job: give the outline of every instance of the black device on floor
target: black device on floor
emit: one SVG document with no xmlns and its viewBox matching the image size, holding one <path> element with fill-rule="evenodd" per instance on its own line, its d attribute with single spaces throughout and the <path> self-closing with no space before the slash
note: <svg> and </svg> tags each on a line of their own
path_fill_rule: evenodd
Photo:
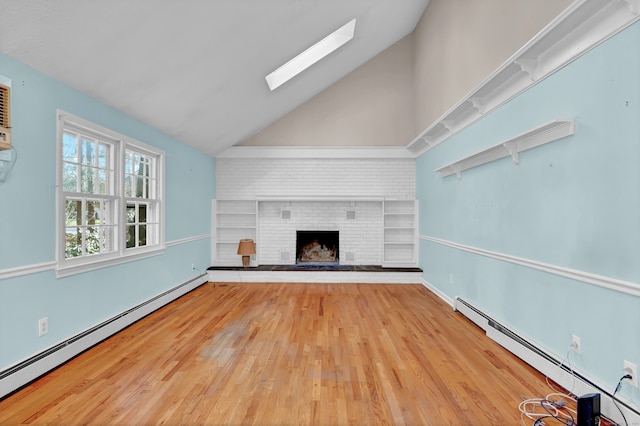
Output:
<svg viewBox="0 0 640 426">
<path fill-rule="evenodd" d="M 590 393 L 578 397 L 577 402 L 577 422 L 578 426 L 599 426 L 600 422 L 600 393 Z"/>
</svg>

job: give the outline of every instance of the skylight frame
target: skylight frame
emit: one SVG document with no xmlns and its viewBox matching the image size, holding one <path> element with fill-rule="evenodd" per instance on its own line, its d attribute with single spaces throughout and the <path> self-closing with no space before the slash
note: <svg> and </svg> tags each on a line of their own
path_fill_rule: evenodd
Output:
<svg viewBox="0 0 640 426">
<path fill-rule="evenodd" d="M 353 39 L 355 31 L 356 17 L 318 42 L 313 45 L 284 64 L 265 77 L 271 92 L 277 88 L 299 74 Z"/>
</svg>

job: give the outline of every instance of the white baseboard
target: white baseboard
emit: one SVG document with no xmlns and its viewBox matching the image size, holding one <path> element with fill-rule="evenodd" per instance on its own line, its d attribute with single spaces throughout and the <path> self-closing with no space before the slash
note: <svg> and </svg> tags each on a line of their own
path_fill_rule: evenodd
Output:
<svg viewBox="0 0 640 426">
<path fill-rule="evenodd" d="M 523 338 L 513 331 L 503 326 L 466 301 L 456 297 L 454 308 L 484 330 L 487 336 L 552 380 L 575 395 L 584 395 L 590 393 L 599 393 L 601 398 L 601 414 L 619 424 L 625 424 L 618 408 L 614 404 L 612 396 L 613 391 L 585 374 L 572 368 L 552 355 L 543 348 Z M 628 426 L 640 426 L 640 407 L 616 394 L 616 399 L 620 408 L 624 413 Z"/>
<path fill-rule="evenodd" d="M 426 287 L 433 293 L 439 297 L 445 302 L 455 309 L 455 300 L 451 298 L 439 289 L 423 278 L 422 280 L 422 284 Z"/>
<path fill-rule="evenodd" d="M 60 365 L 94 345 L 123 329 L 156 310 L 203 284 L 209 280 L 207 274 L 202 274 L 150 299 L 120 314 L 90 328 L 77 335 L 56 344 L 12 366 L 0 371 L 0 398 L 1 398 L 27 384 Z"/>
</svg>

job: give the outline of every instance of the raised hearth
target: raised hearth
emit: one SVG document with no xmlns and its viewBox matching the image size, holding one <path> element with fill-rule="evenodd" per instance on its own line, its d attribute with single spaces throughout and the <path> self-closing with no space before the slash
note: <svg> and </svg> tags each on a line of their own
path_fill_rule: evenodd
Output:
<svg viewBox="0 0 640 426">
<path fill-rule="evenodd" d="M 418 268 L 386 268 L 376 265 L 316 265 L 305 263 L 293 265 L 263 265 L 248 268 L 217 266 L 208 268 L 209 281 L 214 282 L 312 282 L 335 283 L 397 283 L 401 284 L 422 283 L 422 270 Z"/>
</svg>

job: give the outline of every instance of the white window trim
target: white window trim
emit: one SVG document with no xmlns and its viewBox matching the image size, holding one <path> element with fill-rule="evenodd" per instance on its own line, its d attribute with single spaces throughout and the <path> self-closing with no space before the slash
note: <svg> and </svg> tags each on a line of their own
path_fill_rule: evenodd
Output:
<svg viewBox="0 0 640 426">
<path fill-rule="evenodd" d="M 56 277 L 63 277 L 163 254 L 165 250 L 165 181 L 165 155 L 164 151 L 61 110 L 57 110 L 56 157 L 56 262 Z M 62 158 L 62 135 L 65 123 L 69 123 L 77 127 L 84 127 L 92 133 L 104 135 L 107 139 L 115 141 L 117 148 L 115 170 L 116 195 L 118 200 L 117 216 L 118 234 L 118 246 L 114 252 L 70 259 L 65 259 L 65 227 L 62 225 L 65 217 L 62 174 L 63 163 Z M 123 192 L 123 181 L 122 172 L 124 151 L 128 147 L 136 151 L 143 151 L 152 156 L 157 156 L 157 182 L 158 188 L 156 200 L 159 204 L 160 223 L 158 233 L 158 245 L 126 249 L 124 242 L 126 227 L 125 217 L 126 199 Z"/>
</svg>

